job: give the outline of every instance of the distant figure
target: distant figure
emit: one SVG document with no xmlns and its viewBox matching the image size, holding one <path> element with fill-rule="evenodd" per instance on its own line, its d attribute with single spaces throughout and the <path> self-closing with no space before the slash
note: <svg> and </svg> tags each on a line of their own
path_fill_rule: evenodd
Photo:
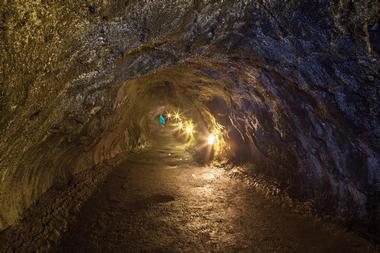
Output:
<svg viewBox="0 0 380 253">
<path fill-rule="evenodd" d="M 164 116 L 161 114 L 160 113 L 159 120 L 161 126 L 162 126 L 166 124 L 166 120 Z"/>
</svg>

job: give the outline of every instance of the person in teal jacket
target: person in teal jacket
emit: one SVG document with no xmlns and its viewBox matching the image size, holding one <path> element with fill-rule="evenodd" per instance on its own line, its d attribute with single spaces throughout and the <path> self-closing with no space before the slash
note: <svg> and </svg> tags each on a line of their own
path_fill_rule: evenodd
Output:
<svg viewBox="0 0 380 253">
<path fill-rule="evenodd" d="M 161 126 L 162 126 L 166 124 L 166 120 L 164 116 L 165 115 L 160 114 L 159 118 L 159 122 Z"/>
</svg>

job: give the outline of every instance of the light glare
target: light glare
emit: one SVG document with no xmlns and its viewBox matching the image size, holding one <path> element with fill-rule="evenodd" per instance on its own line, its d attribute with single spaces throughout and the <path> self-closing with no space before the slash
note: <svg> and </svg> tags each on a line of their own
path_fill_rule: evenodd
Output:
<svg viewBox="0 0 380 253">
<path fill-rule="evenodd" d="M 208 136 L 207 141 L 209 145 L 213 145 L 214 144 L 216 140 L 216 136 L 212 134 Z"/>
<path fill-rule="evenodd" d="M 191 134 L 193 133 L 193 127 L 189 125 L 189 126 L 186 127 L 186 133 Z"/>
<path fill-rule="evenodd" d="M 192 135 L 194 130 L 194 126 L 192 122 L 190 120 L 186 122 L 185 123 L 185 131 L 188 135 Z"/>
</svg>

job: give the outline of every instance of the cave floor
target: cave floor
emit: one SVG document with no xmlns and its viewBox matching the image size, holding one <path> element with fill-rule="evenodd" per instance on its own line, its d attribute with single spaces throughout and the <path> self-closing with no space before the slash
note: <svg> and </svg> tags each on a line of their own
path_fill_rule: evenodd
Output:
<svg viewBox="0 0 380 253">
<path fill-rule="evenodd" d="M 240 180 L 229 177 L 223 169 L 210 166 L 199 166 L 191 163 L 183 145 L 178 144 L 171 135 L 163 134 L 161 143 L 157 142 L 154 148 L 147 152 L 133 155 L 114 170 L 82 208 L 76 222 L 71 226 L 58 247 L 58 252 L 371 252 L 371 248 L 366 241 L 352 234 L 339 230 L 328 228 L 319 222 L 314 221 L 309 217 L 305 217 L 277 205 Z"/>
</svg>

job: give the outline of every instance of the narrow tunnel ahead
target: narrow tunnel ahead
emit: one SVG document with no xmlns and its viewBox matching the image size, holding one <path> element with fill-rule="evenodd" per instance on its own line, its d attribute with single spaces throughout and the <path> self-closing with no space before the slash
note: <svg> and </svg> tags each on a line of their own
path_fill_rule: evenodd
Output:
<svg viewBox="0 0 380 253">
<path fill-rule="evenodd" d="M 380 236 L 380 62 L 378 46 L 380 2 L 368 0 L 346 1 L 221 1 L 155 0 L 69 1 L 5 1 L 0 8 L 0 252 L 26 252 L 53 251 L 70 252 L 139 251 L 238 252 L 242 251 L 285 252 L 374 252 Z M 166 123 L 160 125 L 159 116 L 165 116 Z"/>
</svg>

